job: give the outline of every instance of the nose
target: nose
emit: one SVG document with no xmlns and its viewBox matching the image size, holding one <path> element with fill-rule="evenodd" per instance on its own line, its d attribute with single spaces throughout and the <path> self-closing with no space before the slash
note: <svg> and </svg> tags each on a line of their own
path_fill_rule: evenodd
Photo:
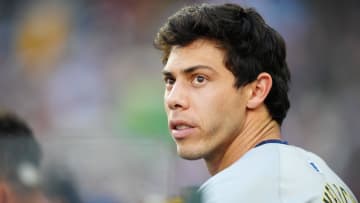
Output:
<svg viewBox="0 0 360 203">
<path fill-rule="evenodd" d="M 183 109 L 187 109 L 189 105 L 187 97 L 187 92 L 186 88 L 179 83 L 175 83 L 171 89 L 170 90 L 166 90 L 164 98 L 165 100 L 165 104 L 168 109 L 173 110 Z"/>
</svg>

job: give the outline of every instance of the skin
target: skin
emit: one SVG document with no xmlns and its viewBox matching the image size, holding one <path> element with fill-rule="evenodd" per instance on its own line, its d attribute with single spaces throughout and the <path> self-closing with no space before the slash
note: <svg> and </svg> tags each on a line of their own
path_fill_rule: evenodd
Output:
<svg viewBox="0 0 360 203">
<path fill-rule="evenodd" d="M 8 183 L 0 181 L 0 202 L 3 203 L 50 203 L 49 199 L 42 193 L 42 191 L 35 189 L 33 191 L 29 192 L 18 192 Z"/>
<path fill-rule="evenodd" d="M 163 70 L 165 86 L 164 102 L 169 124 L 169 129 L 176 144 L 178 153 L 182 158 L 193 160 L 203 158 L 207 165 L 210 174 L 214 175 L 233 163 L 258 143 L 267 139 L 280 139 L 280 127 L 270 116 L 264 104 L 265 99 L 271 89 L 272 81 L 271 76 L 266 73 L 259 74 L 256 80 L 239 88 L 235 88 L 235 76 L 224 66 L 224 51 L 218 47 L 215 42 L 205 39 L 199 39 L 184 47 L 174 46 L 171 51 L 167 62 Z"/>
</svg>

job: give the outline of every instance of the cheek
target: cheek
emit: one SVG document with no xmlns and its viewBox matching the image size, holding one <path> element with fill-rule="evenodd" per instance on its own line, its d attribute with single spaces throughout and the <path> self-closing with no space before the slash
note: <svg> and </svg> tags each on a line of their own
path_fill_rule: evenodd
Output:
<svg viewBox="0 0 360 203">
<path fill-rule="evenodd" d="M 214 113 L 218 114 L 218 116 L 232 116 L 233 114 L 237 114 L 244 111 L 244 107 L 243 102 L 239 96 L 232 91 L 228 92 L 222 91 L 218 96 L 214 97 L 204 100 L 204 103 L 208 103 L 208 108 L 211 108 Z"/>
<path fill-rule="evenodd" d="M 168 106 L 166 102 L 166 96 L 164 93 L 163 101 L 164 109 L 167 115 L 168 115 L 169 110 Z"/>
<path fill-rule="evenodd" d="M 164 101 L 164 109 L 166 114 L 168 114 L 169 110 L 169 109 Z"/>
<path fill-rule="evenodd" d="M 214 128 L 218 128 L 218 126 L 223 124 L 222 123 L 227 119 L 227 117 L 231 116 L 232 112 L 228 102 L 224 96 L 220 95 L 221 96 L 215 96 L 203 97 L 199 102 L 193 103 L 194 109 L 194 115 L 200 119 L 201 123 L 202 126 L 209 130 Z"/>
<path fill-rule="evenodd" d="M 212 111 L 212 116 L 217 118 L 218 122 L 220 122 L 225 125 L 230 124 L 228 125 L 233 125 L 233 124 L 237 125 L 242 122 L 243 118 L 244 120 L 246 110 L 246 106 L 240 96 L 232 92 L 230 93 L 225 93 L 219 98 L 215 100 L 211 101 L 213 110 Z"/>
</svg>

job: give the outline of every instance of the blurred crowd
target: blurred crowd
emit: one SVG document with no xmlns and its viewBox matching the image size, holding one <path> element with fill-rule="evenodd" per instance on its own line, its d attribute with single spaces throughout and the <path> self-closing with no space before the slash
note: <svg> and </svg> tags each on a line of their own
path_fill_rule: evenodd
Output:
<svg viewBox="0 0 360 203">
<path fill-rule="evenodd" d="M 209 176 L 201 162 L 190 163 L 179 159 L 174 152 L 174 147 L 168 134 L 165 114 L 163 110 L 162 97 L 163 88 L 161 72 L 162 66 L 159 52 L 153 48 L 152 41 L 158 29 L 170 14 L 187 4 L 203 2 L 224 3 L 219 0 L 201 1 L 147 0 L 0 0 L 0 95 L 0 106 L 17 112 L 33 127 L 35 134 L 44 147 L 46 163 L 63 162 L 71 169 L 83 195 L 92 196 L 96 203 L 96 195 L 115 196 L 107 202 L 120 202 L 122 198 L 130 202 L 158 202 L 162 197 L 178 193 L 180 189 L 199 184 Z M 360 72 L 360 2 L 356 0 L 336 1 L 267 0 L 234 0 L 233 2 L 256 8 L 270 25 L 280 32 L 287 42 L 288 63 L 292 74 L 290 97 L 292 107 L 283 125 L 283 136 L 292 144 L 301 146 L 322 156 L 348 184 L 356 195 L 360 197 L 360 140 L 359 133 L 360 96 L 358 92 Z"/>
</svg>

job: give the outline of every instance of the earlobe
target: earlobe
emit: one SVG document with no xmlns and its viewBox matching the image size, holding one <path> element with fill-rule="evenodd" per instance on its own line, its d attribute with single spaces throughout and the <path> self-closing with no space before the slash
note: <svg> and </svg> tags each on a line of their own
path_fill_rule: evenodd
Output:
<svg viewBox="0 0 360 203">
<path fill-rule="evenodd" d="M 257 79 L 250 84 L 251 91 L 251 95 L 249 99 L 247 104 L 247 108 L 252 109 L 254 109 L 263 104 L 265 100 L 271 89 L 272 85 L 272 78 L 270 74 L 265 72 L 263 72 L 258 75 Z"/>
</svg>

